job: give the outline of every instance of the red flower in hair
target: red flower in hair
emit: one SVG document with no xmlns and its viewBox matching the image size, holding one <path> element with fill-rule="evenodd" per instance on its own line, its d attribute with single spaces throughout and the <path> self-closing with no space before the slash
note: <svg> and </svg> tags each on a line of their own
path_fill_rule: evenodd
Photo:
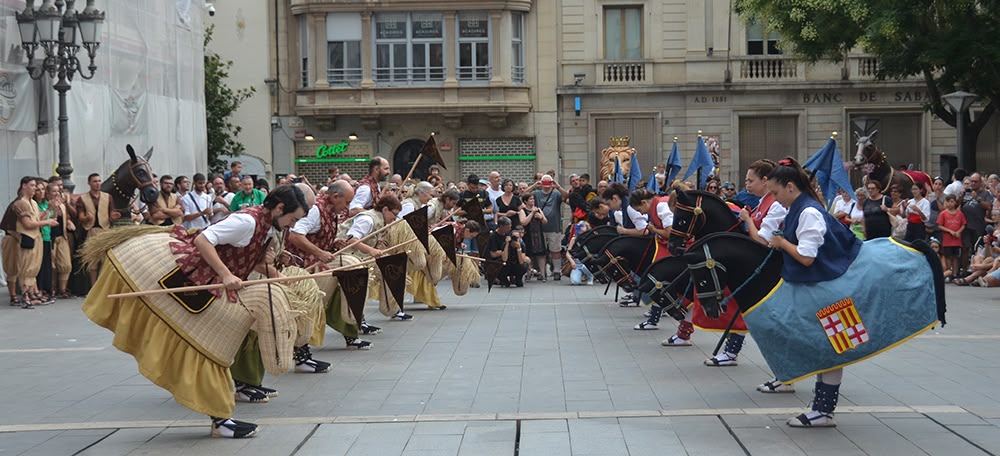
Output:
<svg viewBox="0 0 1000 456">
<path fill-rule="evenodd" d="M 778 165 L 785 166 L 793 166 L 793 163 L 791 159 L 786 158 L 778 161 Z"/>
</svg>

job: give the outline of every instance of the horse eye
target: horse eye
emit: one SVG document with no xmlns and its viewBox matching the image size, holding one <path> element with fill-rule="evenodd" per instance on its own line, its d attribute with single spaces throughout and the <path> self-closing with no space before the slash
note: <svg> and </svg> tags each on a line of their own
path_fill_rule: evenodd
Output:
<svg viewBox="0 0 1000 456">
<path fill-rule="evenodd" d="M 698 286 L 701 287 L 706 287 L 707 285 L 707 280 L 702 280 L 698 282 Z"/>
</svg>

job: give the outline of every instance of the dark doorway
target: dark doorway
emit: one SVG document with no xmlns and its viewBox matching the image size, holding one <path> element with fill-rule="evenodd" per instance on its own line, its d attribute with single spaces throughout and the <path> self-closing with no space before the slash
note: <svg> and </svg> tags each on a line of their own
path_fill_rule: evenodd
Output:
<svg viewBox="0 0 1000 456">
<path fill-rule="evenodd" d="M 405 179 L 407 173 L 408 173 L 426 142 L 422 140 L 408 140 L 400 145 L 394 152 L 393 161 L 393 174 L 399 174 Z M 435 163 L 427 157 L 422 157 L 419 164 L 413 172 L 412 178 L 420 180 L 426 179 L 429 174 L 429 167 Z"/>
</svg>

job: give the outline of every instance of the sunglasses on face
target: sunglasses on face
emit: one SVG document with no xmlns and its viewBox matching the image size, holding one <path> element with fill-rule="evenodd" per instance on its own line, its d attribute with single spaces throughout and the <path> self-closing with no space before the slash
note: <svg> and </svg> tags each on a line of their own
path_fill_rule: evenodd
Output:
<svg viewBox="0 0 1000 456">
<path fill-rule="evenodd" d="M 719 188 L 716 186 L 709 186 L 708 189 L 711 190 L 716 190 Z"/>
</svg>

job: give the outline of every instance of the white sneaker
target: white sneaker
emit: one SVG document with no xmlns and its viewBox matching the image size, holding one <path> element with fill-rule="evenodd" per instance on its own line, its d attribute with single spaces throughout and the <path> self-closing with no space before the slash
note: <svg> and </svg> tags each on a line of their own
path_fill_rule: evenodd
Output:
<svg viewBox="0 0 1000 456">
<path fill-rule="evenodd" d="M 711 358 L 705 360 L 704 363 L 706 366 L 715 367 L 720 367 L 737 366 L 737 356 L 724 351 L 721 353 Z"/>
</svg>

